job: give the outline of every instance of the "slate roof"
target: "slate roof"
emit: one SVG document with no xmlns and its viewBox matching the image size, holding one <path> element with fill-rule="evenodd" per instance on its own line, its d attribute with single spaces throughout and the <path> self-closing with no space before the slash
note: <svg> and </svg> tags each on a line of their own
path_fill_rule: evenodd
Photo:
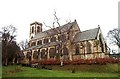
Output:
<svg viewBox="0 0 120 79">
<path fill-rule="evenodd" d="M 58 34 L 58 31 L 61 30 L 61 32 L 65 32 L 68 31 L 75 22 L 71 22 L 71 23 L 66 24 L 62 26 L 54 28 L 54 29 L 47 30 L 39 33 L 34 36 L 31 40 L 33 40 L 45 37 L 50 36 L 54 34 Z M 57 29 L 59 30 L 56 30 Z"/>
<path fill-rule="evenodd" d="M 94 39 L 96 39 L 98 32 L 100 28 L 99 26 L 98 28 L 96 28 L 84 31 L 81 32 L 81 31 L 76 34 L 73 40 L 73 43 L 83 41 Z M 65 32 L 69 30 L 73 25 L 76 21 L 74 22 L 72 22 L 59 27 L 57 27 L 54 29 L 47 30 L 39 33 L 35 35 L 36 36 L 31 39 L 32 40 L 38 39 L 49 36 L 56 34 L 58 34 L 58 32 L 54 31 L 57 29 L 62 31 L 60 32 Z M 30 47 L 24 50 L 29 50 L 39 48 L 48 47 L 52 45 L 57 45 L 61 43 L 58 41 L 56 42 L 51 42 L 46 44 L 34 46 Z"/>
<path fill-rule="evenodd" d="M 59 40 L 58 42 L 52 42 L 45 44 L 34 46 L 30 47 L 24 50 L 30 50 L 38 48 L 43 48 L 51 46 L 60 44 Z"/>
<path fill-rule="evenodd" d="M 85 41 L 86 40 L 95 39 L 97 36 L 99 30 L 99 26 L 98 28 L 87 30 L 82 32 L 78 32 L 75 36 L 73 42 Z"/>
</svg>

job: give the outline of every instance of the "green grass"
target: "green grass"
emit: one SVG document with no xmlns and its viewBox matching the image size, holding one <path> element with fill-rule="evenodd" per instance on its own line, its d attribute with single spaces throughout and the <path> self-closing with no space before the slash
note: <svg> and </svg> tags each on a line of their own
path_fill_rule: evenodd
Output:
<svg viewBox="0 0 120 79">
<path fill-rule="evenodd" d="M 106 73 L 117 73 L 118 71 L 118 64 L 114 64 L 100 65 L 94 65 L 96 64 L 91 65 L 87 65 L 83 64 L 85 65 L 65 65 L 64 67 L 60 67 L 59 65 L 56 66 L 54 65 L 50 67 L 52 68 L 54 70 L 60 70 L 65 71 L 63 70 L 67 71 L 65 70 L 71 71 L 74 67 L 76 72 L 82 71 L 80 72 L 93 72 Z M 51 66 L 48 66 L 49 67 Z"/>
<path fill-rule="evenodd" d="M 112 64 L 114 65 L 107 65 L 106 64 L 106 70 L 109 70 L 105 72 L 99 72 L 100 71 L 101 71 L 98 66 L 98 70 L 97 68 L 98 72 L 96 71 L 94 69 L 96 69 L 94 65 L 92 68 L 92 65 L 88 65 L 91 66 L 90 70 L 88 72 L 85 68 L 83 69 L 82 67 L 82 71 L 80 71 L 81 67 L 78 71 L 78 68 L 75 73 L 71 73 L 71 71 L 69 70 L 63 70 L 61 69 L 66 67 L 67 66 L 63 67 L 59 67 L 55 66 L 58 68 L 62 68 L 60 69 L 56 69 L 54 66 L 52 70 L 42 69 L 33 68 L 29 67 L 17 66 L 18 65 L 8 66 L 3 66 L 2 72 L 3 71 L 2 77 L 118 77 L 118 73 L 117 71 L 118 65 L 116 64 Z M 101 64 L 101 69 L 105 69 L 102 65 Z M 109 69 L 107 69 L 107 68 L 111 68 Z M 93 67 L 93 70 L 92 69 Z M 86 71 L 83 71 L 84 70 Z"/>
<path fill-rule="evenodd" d="M 0 66 L 0 79 L 2 76 L 2 66 Z"/>
</svg>

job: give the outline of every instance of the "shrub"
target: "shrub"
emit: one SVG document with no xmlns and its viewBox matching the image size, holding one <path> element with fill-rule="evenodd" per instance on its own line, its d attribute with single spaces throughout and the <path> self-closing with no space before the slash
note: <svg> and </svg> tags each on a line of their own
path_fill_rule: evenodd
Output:
<svg viewBox="0 0 120 79">
<path fill-rule="evenodd" d="M 55 60 L 54 61 L 54 65 L 60 65 L 60 63 L 61 63 L 59 59 Z"/>
<path fill-rule="evenodd" d="M 37 60 L 33 60 L 29 62 L 31 63 L 29 64 L 35 64 L 39 62 Z"/>
<path fill-rule="evenodd" d="M 71 63 L 71 61 L 69 60 L 65 60 L 63 61 L 64 65 L 70 65 Z"/>
<path fill-rule="evenodd" d="M 85 64 L 85 59 L 80 59 L 79 62 L 79 64 Z"/>
<path fill-rule="evenodd" d="M 73 65 L 79 65 L 80 64 L 79 59 L 74 59 L 72 62 Z"/>
<path fill-rule="evenodd" d="M 51 59 L 41 60 L 39 61 L 39 65 L 60 65 L 60 60 L 56 59 L 58 60 L 56 60 L 52 58 Z"/>
<path fill-rule="evenodd" d="M 64 65 L 68 65 L 73 64 L 74 65 L 87 64 L 89 65 L 94 64 L 99 64 L 103 65 L 101 64 L 114 63 L 118 63 L 120 60 L 119 59 L 111 58 L 97 58 L 95 59 L 75 59 L 71 61 L 69 60 L 65 60 L 63 61 Z M 36 61 L 31 61 L 31 64 L 39 63 L 39 65 L 60 65 L 61 61 L 60 63 L 60 59 L 56 59 L 56 60 L 52 58 L 51 59 L 43 60 L 38 61 L 40 62 Z"/>
<path fill-rule="evenodd" d="M 86 64 L 90 65 L 95 63 L 95 59 L 87 59 L 83 62 Z"/>
</svg>

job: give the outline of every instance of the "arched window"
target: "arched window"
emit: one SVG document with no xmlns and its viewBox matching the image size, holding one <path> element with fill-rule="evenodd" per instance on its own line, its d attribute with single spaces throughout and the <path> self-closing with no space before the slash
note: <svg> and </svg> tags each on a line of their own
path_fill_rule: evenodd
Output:
<svg viewBox="0 0 120 79">
<path fill-rule="evenodd" d="M 36 42 L 32 42 L 31 45 L 31 46 L 35 46 L 36 44 Z"/>
<path fill-rule="evenodd" d="M 46 58 L 46 53 L 45 55 L 46 50 L 44 49 L 42 49 L 41 52 L 41 58 Z"/>
<path fill-rule="evenodd" d="M 50 48 L 49 53 L 50 58 L 54 58 L 54 57 L 56 53 L 56 52 L 55 48 Z"/>
<path fill-rule="evenodd" d="M 44 44 L 48 43 L 49 39 L 48 41 L 48 38 L 45 38 L 44 40 Z"/>
<path fill-rule="evenodd" d="M 76 55 L 80 54 L 79 46 L 80 45 L 76 44 L 75 49 L 75 53 Z"/>
<path fill-rule="evenodd" d="M 40 32 L 40 28 L 41 27 L 37 26 L 37 33 Z"/>
<path fill-rule="evenodd" d="M 91 43 L 87 41 L 86 43 L 86 47 L 87 53 L 91 53 Z"/>
<path fill-rule="evenodd" d="M 85 47 L 83 42 L 81 42 L 80 45 L 80 54 L 85 54 Z"/>
<path fill-rule="evenodd" d="M 32 27 L 32 34 L 34 31 L 34 27 Z"/>
<path fill-rule="evenodd" d="M 62 44 L 58 44 L 57 46 L 56 44 L 56 50 L 58 50 L 58 54 L 61 56 L 63 56 L 62 51 L 61 47 L 62 49 Z"/>
<path fill-rule="evenodd" d="M 56 37 L 51 37 L 50 41 L 53 42 L 57 41 L 56 40 Z"/>
<path fill-rule="evenodd" d="M 94 40 L 93 45 L 95 47 L 97 47 L 99 43 L 98 40 Z"/>
<path fill-rule="evenodd" d="M 80 45 L 80 49 L 83 49 L 84 47 L 83 43 L 81 41 Z"/>
<path fill-rule="evenodd" d="M 61 34 L 63 35 L 58 36 L 58 40 L 64 42 L 65 42 L 66 38 L 65 34 Z"/>
<path fill-rule="evenodd" d="M 34 51 L 33 56 L 34 59 L 38 59 L 38 52 L 36 51 Z"/>
<path fill-rule="evenodd" d="M 31 52 L 27 52 L 26 57 L 27 59 L 31 60 L 31 55 L 32 57 Z"/>
<path fill-rule="evenodd" d="M 98 40 L 94 40 L 93 43 L 93 48 L 94 46 L 93 50 L 94 48 L 93 52 L 98 52 L 98 47 L 99 41 Z"/>
<path fill-rule="evenodd" d="M 42 40 L 39 40 L 37 43 L 37 45 L 42 45 Z"/>
<path fill-rule="evenodd" d="M 42 58 L 41 57 L 41 54 L 40 49 L 36 52 L 38 52 L 38 59 Z"/>
</svg>

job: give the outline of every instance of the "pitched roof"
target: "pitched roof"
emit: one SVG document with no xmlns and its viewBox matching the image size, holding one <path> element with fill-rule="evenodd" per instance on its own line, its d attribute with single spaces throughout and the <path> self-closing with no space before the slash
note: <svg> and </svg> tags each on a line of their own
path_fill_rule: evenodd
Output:
<svg viewBox="0 0 120 79">
<path fill-rule="evenodd" d="M 41 32 L 35 35 L 31 40 L 34 40 L 40 38 L 46 37 L 54 34 L 58 34 L 58 31 L 63 32 L 65 32 L 69 30 L 70 28 L 74 23 L 75 22 L 70 22 L 72 23 L 68 23 L 62 26 L 58 27 L 48 30 Z"/>
<path fill-rule="evenodd" d="M 99 26 L 98 28 L 87 30 L 82 32 L 78 32 L 75 36 L 73 42 L 85 41 L 86 40 L 95 39 L 97 36 L 99 30 Z"/>
<path fill-rule="evenodd" d="M 53 47 L 53 45 L 57 45 L 61 43 L 59 41 L 57 42 L 52 42 L 45 44 L 34 46 L 30 47 L 24 50 L 30 50 L 38 48 L 44 48 L 48 47 L 52 45 Z"/>
<path fill-rule="evenodd" d="M 37 24 L 42 26 L 42 23 L 40 23 L 36 21 L 32 23 L 29 25 Z"/>
</svg>

